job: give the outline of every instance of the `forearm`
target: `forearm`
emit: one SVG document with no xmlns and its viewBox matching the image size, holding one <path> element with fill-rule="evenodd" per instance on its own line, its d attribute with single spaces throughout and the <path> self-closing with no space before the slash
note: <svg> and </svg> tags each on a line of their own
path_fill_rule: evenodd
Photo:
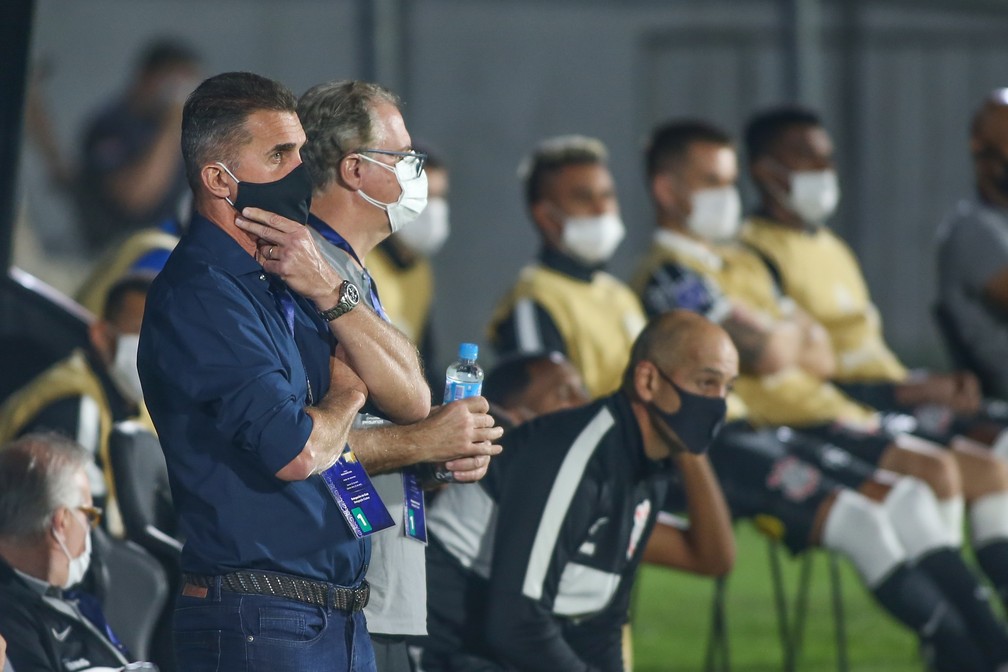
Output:
<svg viewBox="0 0 1008 672">
<path fill-rule="evenodd" d="M 395 425 L 387 425 L 379 427 L 352 429 L 349 434 L 349 442 L 358 460 L 370 475 L 388 473 L 424 461 L 424 448 L 411 439 L 411 433 L 403 427 Z"/>
<path fill-rule="evenodd" d="M 403 424 L 423 420 L 430 411 L 430 391 L 424 378 L 416 348 L 403 334 L 372 311 L 358 308 L 330 322 L 330 327 L 346 356 L 346 361 L 367 386 L 370 398 L 393 422 Z M 332 306 L 319 307 L 325 309 Z"/>
<path fill-rule="evenodd" d="M 156 205 L 168 190 L 175 179 L 179 163 L 179 138 L 181 119 L 181 114 L 172 113 L 166 117 L 153 144 L 141 157 L 111 174 L 106 179 L 107 188 L 125 211 L 132 215 L 140 215 Z"/>
<path fill-rule="evenodd" d="M 363 405 L 366 397 L 359 389 L 333 389 L 315 406 L 305 409 L 313 422 L 312 431 L 301 453 L 275 474 L 279 479 L 288 481 L 303 480 L 328 468 L 336 462 L 348 442 L 350 432 L 355 415 Z"/>
<path fill-rule="evenodd" d="M 830 379 L 836 373 L 836 358 L 828 332 L 819 324 L 809 318 L 799 319 L 802 336 L 798 357 L 799 364 L 803 370 L 824 380 Z"/>
<path fill-rule="evenodd" d="M 730 572 L 735 556 L 735 546 L 730 513 L 716 476 L 706 456 L 681 453 L 676 458 L 676 464 L 681 474 L 686 496 L 690 526 L 684 533 L 685 539 L 684 570 L 711 576 L 719 576 Z"/>
</svg>

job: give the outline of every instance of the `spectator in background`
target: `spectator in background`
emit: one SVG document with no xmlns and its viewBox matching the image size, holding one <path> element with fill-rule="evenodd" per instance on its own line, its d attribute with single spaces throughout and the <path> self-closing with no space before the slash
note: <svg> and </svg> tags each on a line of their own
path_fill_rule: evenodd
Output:
<svg viewBox="0 0 1008 672">
<path fill-rule="evenodd" d="M 720 321 L 738 346 L 743 374 L 734 386 L 758 432 L 742 421 L 729 424 L 716 439 L 710 457 L 734 515 L 750 517 L 764 534 L 782 539 L 793 553 L 824 546 L 850 559 L 878 602 L 933 647 L 941 669 L 963 669 L 970 657 L 959 658 L 957 652 L 985 650 L 993 662 L 1008 656 L 1008 636 L 993 614 L 988 597 L 960 555 L 963 504 L 957 465 L 941 447 L 914 438 L 878 432 L 878 412 L 855 403 L 828 382 L 834 358 L 824 330 L 782 295 L 759 257 L 733 239 L 740 221 L 736 155 L 728 135 L 703 121 L 682 120 L 661 125 L 651 137 L 645 161 L 657 227 L 652 248 L 641 266 L 636 282 L 650 315 L 684 307 Z M 934 492 L 918 479 L 900 478 L 886 468 L 926 477 Z M 799 432 L 774 427 L 795 424 Z"/>
<path fill-rule="evenodd" d="M 435 280 L 430 259 L 442 248 L 450 233 L 448 196 L 450 188 L 449 171 L 438 150 L 414 143 L 414 150 L 425 155 L 424 169 L 428 182 L 428 194 L 427 205 L 414 221 L 407 224 L 380 243 L 369 255 L 368 268 L 377 286 L 381 288 L 381 303 L 391 321 L 418 347 L 432 390 L 443 383 L 434 348 L 435 343 L 431 315 L 435 293 Z"/>
<path fill-rule="evenodd" d="M 348 80 L 316 85 L 299 98 L 298 113 L 308 138 L 301 153 L 314 185 L 309 223 L 320 251 L 339 273 L 363 289 L 360 301 L 387 321 L 392 317 L 384 311 L 386 293 L 370 277 L 369 269 L 376 245 L 400 227 L 408 227 L 427 197 L 423 155 L 415 153 L 394 93 L 372 83 Z M 371 406 L 358 415 L 348 441 L 359 461 L 365 467 L 396 524 L 372 536 L 372 559 L 366 575 L 371 587 L 371 599 L 365 610 L 379 672 L 410 672 L 406 637 L 426 635 L 426 592 L 424 540 L 411 536 L 405 525 L 411 514 L 407 501 L 417 498 L 426 471 L 410 466 L 438 462 L 459 481 L 477 480 L 485 473 L 491 454 L 500 448 L 491 444 L 501 435 L 482 397 L 471 397 L 434 409 L 427 419 L 408 425 L 392 425 Z M 406 336 L 389 323 L 380 338 L 407 343 Z M 401 309 L 404 287 L 395 286 Z"/>
<path fill-rule="evenodd" d="M 169 219 L 178 219 L 187 190 L 179 146 L 182 109 L 185 99 L 199 81 L 200 63 L 197 53 L 174 39 L 160 39 L 148 45 L 138 60 L 134 74 L 125 91 L 96 114 L 86 127 L 77 185 L 85 241 L 92 252 L 102 250 L 114 241 L 140 228 L 158 225 Z"/>
<path fill-rule="evenodd" d="M 737 355 L 724 331 L 701 317 L 681 310 L 653 319 L 637 339 L 620 390 L 586 406 L 541 417 L 516 428 L 502 438 L 504 449 L 481 484 L 459 486 L 444 492 L 432 506 L 429 587 L 431 634 L 424 651 L 424 670 L 520 669 L 525 670 L 623 670 L 622 627 L 627 617 L 630 589 L 657 512 L 667 496 L 673 471 L 678 471 L 687 499 L 692 531 L 679 533 L 679 569 L 718 576 L 731 568 L 735 548 L 727 509 L 706 457 L 702 455 L 725 415 L 725 396 L 737 373 Z M 584 398 L 574 397 L 559 406 L 572 406 Z"/>
<path fill-rule="evenodd" d="M 839 200 L 839 187 L 834 166 L 832 141 L 815 112 L 789 107 L 770 110 L 754 117 L 745 128 L 750 173 L 760 192 L 759 212 L 742 228 L 742 239 L 760 253 L 783 291 L 826 328 L 838 360 L 833 379 L 850 396 L 877 409 L 915 414 L 908 418 L 913 432 L 951 445 L 968 501 L 973 541 L 981 565 L 1006 601 L 1008 597 L 1008 465 L 1003 457 L 991 453 L 987 443 L 996 439 L 998 431 L 1008 441 L 1001 425 L 978 417 L 982 402 L 976 377 L 963 371 L 950 374 L 921 373 L 912 377 L 884 341 L 879 314 L 872 301 L 858 262 L 850 249 L 824 225 Z M 967 433 L 981 439 L 981 443 L 964 438 Z"/>
<path fill-rule="evenodd" d="M 600 141 L 579 136 L 561 136 L 541 142 L 520 168 L 527 209 L 542 243 L 538 261 L 524 268 L 514 286 L 495 309 L 488 330 L 497 354 L 554 350 L 563 353 L 576 366 L 594 398 L 618 389 L 632 342 L 646 321 L 637 297 L 621 282 L 602 270 L 626 233 L 620 215 L 614 182 L 607 166 L 607 151 Z"/>
<path fill-rule="evenodd" d="M 82 613 L 83 606 L 62 592 L 78 583 L 87 571 L 91 556 L 91 529 L 98 521 L 102 511 L 93 505 L 86 469 L 92 458 L 82 447 L 56 434 L 30 434 L 0 448 L 0 605 L 0 633 L 8 642 L 8 656 L 18 670 L 54 672 L 85 672 L 92 669 L 121 669 L 129 660 L 109 638 L 101 634 L 106 624 L 96 621 L 101 614 L 89 612 L 90 619 Z"/>
<path fill-rule="evenodd" d="M 134 418 L 153 431 L 153 426 L 144 405 L 137 368 L 138 336 L 151 279 L 150 275 L 130 275 L 121 279 L 108 291 L 101 315 L 89 327 L 89 348 L 76 350 L 67 358 L 55 364 L 8 398 L 0 408 L 0 443 L 33 431 L 52 430 L 74 439 L 93 457 L 87 468 L 91 492 L 107 513 L 107 528 L 117 537 L 123 533 L 115 495 L 108 448 L 108 441 L 113 423 Z"/>
<path fill-rule="evenodd" d="M 969 146 L 973 162 L 976 192 L 971 198 L 960 201 L 942 223 L 938 232 L 938 279 L 939 307 L 989 394 L 1008 399 L 1008 89 L 998 89 L 987 96 L 973 117 Z"/>
</svg>

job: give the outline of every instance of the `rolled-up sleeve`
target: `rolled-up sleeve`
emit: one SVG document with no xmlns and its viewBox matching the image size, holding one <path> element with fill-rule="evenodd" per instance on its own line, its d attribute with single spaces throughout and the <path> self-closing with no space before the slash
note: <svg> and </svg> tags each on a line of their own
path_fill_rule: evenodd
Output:
<svg viewBox="0 0 1008 672">
<path fill-rule="evenodd" d="M 278 342 L 275 329 L 267 329 L 267 321 L 281 318 L 261 312 L 261 305 L 249 300 L 246 290 L 226 275 L 218 275 L 213 287 L 203 283 L 178 286 L 161 305 L 148 306 L 144 336 L 151 340 L 141 351 L 154 362 L 140 362 L 145 387 L 167 381 L 171 389 L 158 392 L 181 395 L 211 418 L 219 435 L 230 438 L 233 446 L 254 454 L 268 473 L 274 474 L 296 457 L 304 447 L 312 430 L 312 420 L 305 410 L 306 378 L 293 343 Z"/>
</svg>

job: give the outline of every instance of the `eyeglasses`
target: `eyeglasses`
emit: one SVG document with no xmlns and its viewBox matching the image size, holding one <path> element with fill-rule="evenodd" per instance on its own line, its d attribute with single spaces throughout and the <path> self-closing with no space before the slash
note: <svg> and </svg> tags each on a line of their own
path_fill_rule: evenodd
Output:
<svg viewBox="0 0 1008 672">
<path fill-rule="evenodd" d="M 416 169 L 415 177 L 419 177 L 422 171 L 427 158 L 427 154 L 413 151 L 397 151 L 368 148 L 357 149 L 357 153 L 372 153 L 399 157 L 397 162 L 410 158 L 414 159 L 415 171 Z"/>
<path fill-rule="evenodd" d="M 101 522 L 103 514 L 103 510 L 101 508 L 92 506 L 78 506 L 77 509 L 85 514 L 86 517 L 91 528 L 96 528 Z"/>
</svg>

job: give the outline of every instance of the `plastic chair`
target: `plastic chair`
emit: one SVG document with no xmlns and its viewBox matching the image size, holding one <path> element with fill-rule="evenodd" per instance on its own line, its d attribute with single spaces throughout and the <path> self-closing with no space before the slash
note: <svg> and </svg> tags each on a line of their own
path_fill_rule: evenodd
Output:
<svg viewBox="0 0 1008 672">
<path fill-rule="evenodd" d="M 136 659 L 148 660 L 154 633 L 168 600 L 169 590 L 167 576 L 159 562 L 137 544 L 127 541 L 114 539 L 99 528 L 92 531 L 93 555 L 92 585 L 89 590 L 101 601 L 104 615 L 113 631 Z"/>
<path fill-rule="evenodd" d="M 798 586 L 793 605 L 789 607 L 780 554 L 780 543 L 773 539 L 768 539 L 771 578 L 774 590 L 775 611 L 782 654 L 782 672 L 796 672 L 799 668 L 799 662 L 802 648 L 814 556 L 810 551 L 802 556 Z M 727 672 L 731 669 L 725 597 L 727 593 L 727 576 L 716 579 L 712 600 L 710 623 L 704 668 L 705 672 Z M 839 672 L 847 672 L 849 668 L 846 628 L 841 581 L 838 558 L 834 553 L 828 553 L 829 572 L 837 655 L 837 668 Z"/>
<path fill-rule="evenodd" d="M 183 543 L 178 534 L 177 518 L 172 501 L 166 464 L 158 439 L 139 423 L 127 421 L 115 424 L 109 438 L 109 454 L 117 496 L 127 538 L 145 549 L 159 561 L 166 574 L 170 594 L 177 594 L 181 581 L 181 554 Z M 169 603 L 159 618 L 152 642 L 152 658 L 162 672 L 174 672 L 175 666 L 171 624 L 173 605 Z"/>
</svg>

